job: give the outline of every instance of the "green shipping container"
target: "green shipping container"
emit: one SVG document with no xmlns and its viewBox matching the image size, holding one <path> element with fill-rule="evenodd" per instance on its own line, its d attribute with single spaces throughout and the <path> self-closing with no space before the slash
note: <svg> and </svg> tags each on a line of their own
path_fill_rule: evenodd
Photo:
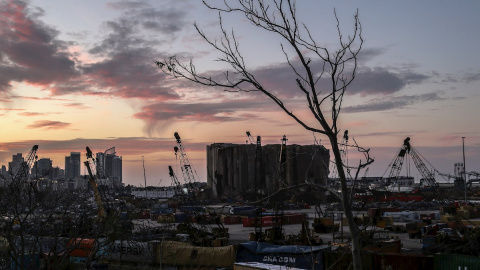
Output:
<svg viewBox="0 0 480 270">
<path fill-rule="evenodd" d="M 480 257 L 456 254 L 434 254 L 434 270 L 469 270 L 480 269 Z"/>
</svg>

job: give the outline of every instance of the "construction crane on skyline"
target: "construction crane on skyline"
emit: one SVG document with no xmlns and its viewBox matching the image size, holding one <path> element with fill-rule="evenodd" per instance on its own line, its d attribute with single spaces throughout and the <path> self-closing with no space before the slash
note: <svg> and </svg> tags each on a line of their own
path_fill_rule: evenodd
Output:
<svg viewBox="0 0 480 270">
<path fill-rule="evenodd" d="M 171 177 L 173 188 L 174 186 L 175 195 L 178 196 L 182 195 L 183 193 L 182 189 L 182 185 L 180 183 L 171 166 L 168 166 L 169 170 L 169 176 Z"/>
<path fill-rule="evenodd" d="M 434 180 L 434 174 L 428 170 L 425 164 L 419 154 L 410 144 L 410 137 L 407 137 L 404 142 L 398 154 L 391 165 L 391 170 L 388 179 L 389 182 L 397 180 L 403 165 L 405 157 L 409 155 L 412 159 L 417 169 L 423 177 L 423 181 L 430 187 L 438 187 L 438 183 Z"/>
<path fill-rule="evenodd" d="M 246 131 L 247 141 L 246 139 L 246 144 L 255 144 L 255 141 L 253 137 L 250 132 L 251 131 Z"/>
<path fill-rule="evenodd" d="M 198 179 L 199 179 L 198 175 L 190 161 L 186 151 L 182 144 L 182 142 L 178 132 L 175 132 L 174 135 L 175 138 L 178 146 L 174 147 L 175 154 L 178 158 L 178 153 L 179 155 L 179 159 L 180 165 L 185 183 L 191 188 L 196 189 L 193 191 L 196 191 L 197 187 L 197 183 L 199 183 Z"/>
<path fill-rule="evenodd" d="M 92 152 L 88 146 L 86 148 L 86 156 L 87 160 L 84 163 L 87 169 L 89 176 L 89 182 L 91 186 L 94 193 L 94 198 L 98 208 L 98 218 L 101 220 L 105 218 L 106 214 L 104 206 L 102 199 L 95 176 L 95 174 L 92 169 L 91 167 L 91 163 L 96 164 L 95 159 Z"/>
<path fill-rule="evenodd" d="M 36 153 L 38 149 L 38 145 L 34 145 L 28 155 L 25 161 L 23 161 L 13 175 L 12 180 L 12 184 L 17 185 L 18 185 L 22 184 L 28 180 L 28 177 L 30 169 L 34 162 L 35 159 L 36 161 L 38 157 L 37 157 Z"/>
</svg>

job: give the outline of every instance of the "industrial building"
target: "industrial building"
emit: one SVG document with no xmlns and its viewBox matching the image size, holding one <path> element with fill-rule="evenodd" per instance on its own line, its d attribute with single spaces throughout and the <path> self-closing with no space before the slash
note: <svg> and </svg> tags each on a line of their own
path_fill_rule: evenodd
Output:
<svg viewBox="0 0 480 270">
<path fill-rule="evenodd" d="M 321 145 L 287 145 L 284 136 L 284 142 L 280 144 L 267 145 L 261 146 L 258 138 L 256 143 L 245 144 L 215 143 L 207 146 L 207 184 L 211 187 L 212 197 L 217 198 L 233 198 L 239 196 L 247 197 L 247 195 L 264 196 L 274 193 L 284 187 L 296 185 L 306 182 L 320 184 L 325 184 L 328 178 L 329 169 L 329 150 Z"/>
</svg>

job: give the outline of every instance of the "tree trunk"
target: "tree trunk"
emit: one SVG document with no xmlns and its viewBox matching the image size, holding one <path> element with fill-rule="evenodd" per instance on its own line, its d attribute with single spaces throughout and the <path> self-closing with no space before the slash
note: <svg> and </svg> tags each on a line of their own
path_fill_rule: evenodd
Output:
<svg viewBox="0 0 480 270">
<path fill-rule="evenodd" d="M 332 147 L 332 151 L 334 155 L 338 173 L 341 185 L 342 197 L 342 204 L 344 211 L 345 216 L 347 220 L 349 229 L 351 235 L 352 253 L 353 266 L 355 270 L 361 270 L 362 268 L 361 248 L 360 243 L 360 237 L 359 230 L 355 222 L 352 209 L 351 198 L 352 198 L 347 185 L 347 181 L 343 164 L 340 151 L 338 147 L 337 137 L 334 135 L 329 136 Z"/>
</svg>

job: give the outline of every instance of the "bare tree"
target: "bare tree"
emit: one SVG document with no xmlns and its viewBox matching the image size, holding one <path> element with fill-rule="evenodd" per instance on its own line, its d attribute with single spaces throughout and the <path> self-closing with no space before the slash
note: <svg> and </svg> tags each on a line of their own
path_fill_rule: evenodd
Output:
<svg viewBox="0 0 480 270">
<path fill-rule="evenodd" d="M 236 0 L 224 2 L 218 6 L 202 1 L 208 8 L 219 12 L 219 23 L 223 36 L 220 40 L 209 39 L 203 31 L 195 24 L 195 28 L 208 44 L 223 55 L 216 60 L 228 64 L 234 72 L 225 72 L 223 79 L 215 79 L 198 73 L 191 59 L 188 64 L 183 63 L 174 56 L 155 63 L 167 74 L 177 78 L 182 78 L 201 85 L 225 88 L 229 91 L 242 92 L 260 92 L 270 98 L 289 116 L 307 130 L 325 135 L 330 142 L 340 181 L 341 193 L 330 190 L 341 199 L 352 238 L 353 269 L 362 269 L 360 239 L 360 231 L 354 220 L 352 211 L 353 189 L 347 185 L 347 178 L 346 163 L 342 158 L 339 137 L 341 130 L 339 126 L 339 120 L 345 93 L 355 78 L 358 56 L 363 44 L 362 29 L 358 15 L 358 10 L 354 15 L 354 21 L 353 32 L 346 37 L 342 33 L 339 20 L 335 10 L 334 15 L 337 23 L 338 43 L 336 49 L 332 50 L 319 44 L 313 37 L 311 30 L 304 24 L 300 22 L 296 12 L 296 4 L 294 0 Z M 304 96 L 311 114 L 316 121 L 312 124 L 292 112 L 272 89 L 265 88 L 248 68 L 245 63 L 233 31 L 229 34 L 225 29 L 222 19 L 222 14 L 239 13 L 255 26 L 277 35 L 282 38 L 281 49 L 293 73 L 298 91 Z M 355 141 L 353 146 L 363 154 L 365 159 L 356 166 L 356 174 L 352 178 L 356 179 L 360 171 L 373 162 L 369 155 L 369 150 L 359 147 Z"/>
</svg>

